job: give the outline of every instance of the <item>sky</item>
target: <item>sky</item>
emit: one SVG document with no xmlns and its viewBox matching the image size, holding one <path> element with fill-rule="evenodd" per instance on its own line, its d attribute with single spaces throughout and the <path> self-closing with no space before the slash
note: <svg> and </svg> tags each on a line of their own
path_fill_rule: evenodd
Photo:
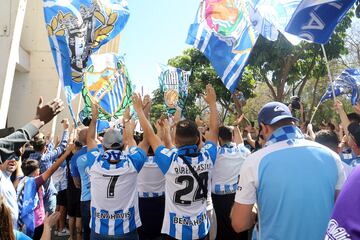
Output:
<svg viewBox="0 0 360 240">
<path fill-rule="evenodd" d="M 166 64 L 168 59 L 181 55 L 184 50 L 192 46 L 185 43 L 190 24 L 194 22 L 195 17 L 200 1 L 194 0 L 129 0 L 130 17 L 127 24 L 122 32 L 119 49 L 121 54 L 125 54 L 125 63 L 128 69 L 130 80 L 137 86 L 135 91 L 140 92 L 141 86 L 144 86 L 144 93 L 150 93 L 159 87 L 157 65 L 160 63 Z"/>
</svg>

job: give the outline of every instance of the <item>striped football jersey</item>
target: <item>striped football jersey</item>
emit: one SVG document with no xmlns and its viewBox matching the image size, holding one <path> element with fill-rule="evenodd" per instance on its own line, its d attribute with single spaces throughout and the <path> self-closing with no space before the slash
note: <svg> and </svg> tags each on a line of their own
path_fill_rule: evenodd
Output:
<svg viewBox="0 0 360 240">
<path fill-rule="evenodd" d="M 96 148 L 87 153 L 88 160 L 95 158 L 95 160 L 89 171 L 91 184 L 91 219 L 90 226 L 92 230 L 101 235 L 113 235 L 120 236 L 132 231 L 141 225 L 138 208 L 138 200 L 136 184 L 138 172 L 140 171 L 146 159 L 146 154 L 139 148 L 134 147 L 129 149 L 129 153 L 125 155 L 122 151 L 108 150 L 101 155 Z M 109 160 L 118 160 L 117 163 L 110 163 Z"/>
<path fill-rule="evenodd" d="M 212 187 L 211 189 L 212 193 L 221 195 L 235 193 L 237 188 L 238 177 L 242 164 L 247 156 L 250 155 L 250 151 L 242 144 L 238 145 L 232 144 L 231 145 L 218 148 L 217 157 L 216 163 L 212 172 Z"/>
<path fill-rule="evenodd" d="M 184 146 L 179 148 L 167 149 L 163 146 L 157 148 L 155 154 L 155 161 L 165 176 L 165 212 L 162 230 L 163 233 L 177 239 L 197 239 L 205 237 L 209 233 L 210 223 L 206 211 L 206 203 L 207 195 L 199 185 L 196 179 L 184 162 L 184 160 L 189 162 L 197 173 L 200 179 L 207 188 L 210 189 L 210 173 L 216 158 L 216 145 L 211 142 L 207 142 L 201 150 L 198 150 L 196 145 L 188 146 Z"/>
<path fill-rule="evenodd" d="M 139 173 L 138 176 L 137 180 L 139 197 L 146 198 L 156 197 L 163 196 L 165 193 L 165 178 L 163 174 L 156 163 L 154 161 L 154 157 L 149 155 L 143 167 Z"/>
</svg>

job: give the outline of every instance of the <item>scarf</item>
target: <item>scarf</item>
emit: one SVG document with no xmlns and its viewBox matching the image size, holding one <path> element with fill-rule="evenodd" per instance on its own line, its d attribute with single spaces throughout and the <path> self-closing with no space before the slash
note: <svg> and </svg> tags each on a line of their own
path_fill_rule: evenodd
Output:
<svg viewBox="0 0 360 240">
<path fill-rule="evenodd" d="M 294 139 L 304 139 L 304 136 L 299 128 L 293 125 L 289 125 L 276 129 L 268 139 L 266 143 L 265 142 L 265 147 L 274 144 L 278 142 L 285 141 L 287 140 L 291 142 L 288 143 L 292 143 Z"/>
</svg>

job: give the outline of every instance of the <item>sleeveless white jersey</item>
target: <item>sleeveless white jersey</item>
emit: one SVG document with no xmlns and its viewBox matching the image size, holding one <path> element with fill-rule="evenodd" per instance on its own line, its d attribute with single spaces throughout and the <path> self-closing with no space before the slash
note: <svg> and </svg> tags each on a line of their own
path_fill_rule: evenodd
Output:
<svg viewBox="0 0 360 240">
<path fill-rule="evenodd" d="M 138 172 L 141 168 L 146 158 L 145 154 L 141 149 L 135 148 L 131 148 L 128 155 L 114 150 L 107 150 L 104 154 L 100 154 L 96 149 L 88 152 L 88 162 L 90 158 L 96 158 L 89 171 L 91 186 L 91 219 L 90 226 L 96 233 L 104 235 L 115 235 L 120 236 L 132 231 L 141 225 L 138 208 L 138 199 L 136 185 Z M 110 164 L 108 159 L 121 159 L 117 164 Z"/>
<path fill-rule="evenodd" d="M 161 232 L 177 239 L 197 239 L 205 237 L 209 233 L 210 223 L 206 213 L 206 201 L 207 197 L 200 187 L 197 181 L 185 163 L 178 155 L 189 155 L 183 153 L 193 146 L 189 146 L 178 149 L 167 149 L 161 145 L 156 151 L 155 156 L 155 160 L 164 174 L 166 183 L 165 186 L 165 212 L 162 230 Z M 216 158 L 216 146 L 209 141 L 201 150 L 199 155 L 195 157 L 185 157 L 191 164 L 194 169 L 198 174 L 203 183 L 210 189 L 210 172 Z M 192 150 L 197 151 L 197 147 L 195 146 Z"/>
<path fill-rule="evenodd" d="M 145 162 L 143 167 L 139 173 L 138 175 L 137 182 L 139 197 L 146 198 L 156 197 L 163 196 L 165 193 L 165 178 L 163 174 L 156 163 L 154 161 L 154 157 L 152 156 L 148 156 L 147 160 Z"/>
<path fill-rule="evenodd" d="M 211 191 L 212 193 L 221 195 L 235 193 L 237 188 L 238 178 L 241 167 L 246 157 L 250 155 L 250 151 L 242 144 L 238 145 L 232 144 L 231 146 L 219 147 L 217 153 L 217 158 L 216 163 L 212 172 L 212 184 Z"/>
</svg>

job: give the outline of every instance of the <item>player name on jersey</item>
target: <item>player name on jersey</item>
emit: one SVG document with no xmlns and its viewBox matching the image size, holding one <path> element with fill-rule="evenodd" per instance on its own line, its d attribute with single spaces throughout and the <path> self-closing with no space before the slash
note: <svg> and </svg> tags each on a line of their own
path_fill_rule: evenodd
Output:
<svg viewBox="0 0 360 240">
<path fill-rule="evenodd" d="M 203 163 L 205 164 L 200 164 L 192 166 L 196 172 L 200 172 L 208 170 L 212 168 L 212 164 L 208 163 Z M 178 174 L 191 174 L 191 172 L 187 166 L 178 166 L 174 168 L 175 173 Z"/>
</svg>

